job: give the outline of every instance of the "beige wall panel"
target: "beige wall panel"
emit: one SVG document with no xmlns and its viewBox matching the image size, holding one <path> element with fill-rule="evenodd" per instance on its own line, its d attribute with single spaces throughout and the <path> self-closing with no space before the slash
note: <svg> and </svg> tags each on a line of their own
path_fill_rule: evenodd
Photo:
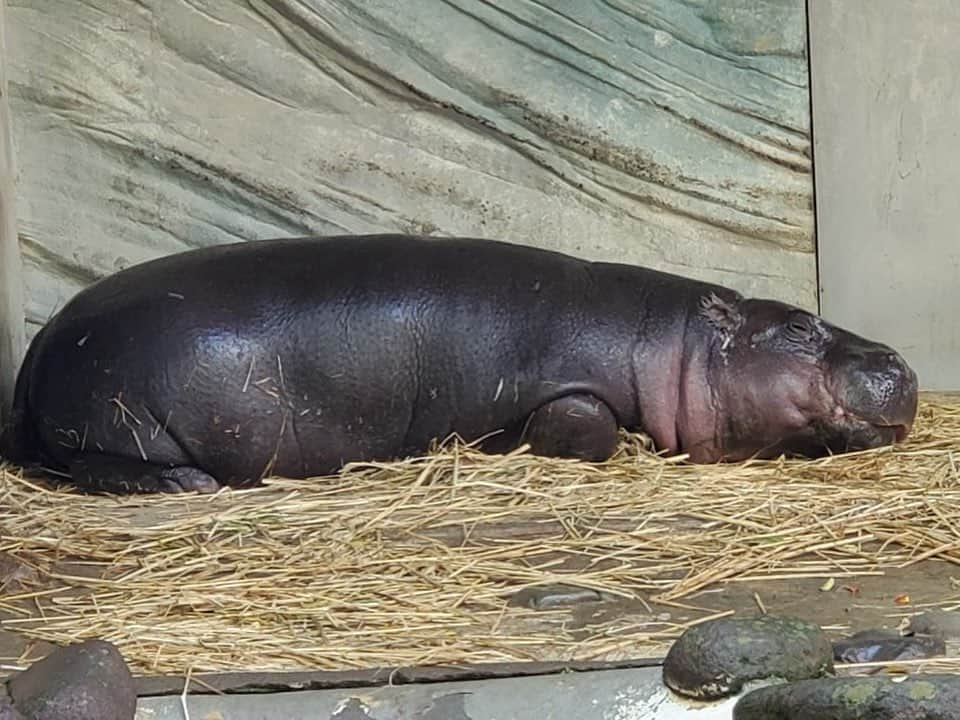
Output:
<svg viewBox="0 0 960 720">
<path fill-rule="evenodd" d="M 895 346 L 917 370 L 922 387 L 933 390 L 960 390 L 960 239 L 960 200 L 957 192 L 960 175 L 960 2 L 949 0 L 902 2 L 898 0 L 815 0 L 810 3 L 811 47 L 819 251 L 823 314 L 830 319 Z"/>
</svg>

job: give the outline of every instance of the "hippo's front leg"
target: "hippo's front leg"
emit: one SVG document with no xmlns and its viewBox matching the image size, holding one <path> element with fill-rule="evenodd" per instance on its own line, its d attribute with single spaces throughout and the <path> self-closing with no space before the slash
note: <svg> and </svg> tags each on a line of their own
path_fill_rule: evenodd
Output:
<svg viewBox="0 0 960 720">
<path fill-rule="evenodd" d="M 545 456 L 568 457 L 595 462 L 608 459 L 615 451 L 618 441 L 618 424 L 610 408 L 600 398 L 587 394 L 572 394 L 547 403 L 536 410 L 530 417 L 520 441 L 529 443 L 534 454 Z"/>
<path fill-rule="evenodd" d="M 149 493 L 173 493 L 188 492 L 213 493 L 220 489 L 220 483 L 214 478 L 198 468 L 187 466 L 168 466 L 132 459 L 96 453 L 85 453 L 74 458 L 70 463 L 70 471 L 74 484 L 85 492 L 96 492 L 120 494 Z"/>
</svg>

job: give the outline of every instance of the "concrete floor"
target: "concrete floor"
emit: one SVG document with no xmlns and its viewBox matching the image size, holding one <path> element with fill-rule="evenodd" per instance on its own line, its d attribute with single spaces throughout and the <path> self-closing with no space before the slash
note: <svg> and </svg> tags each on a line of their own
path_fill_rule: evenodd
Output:
<svg viewBox="0 0 960 720">
<path fill-rule="evenodd" d="M 216 675 L 193 676 L 197 683 L 184 713 L 179 695 L 185 678 L 161 676 L 138 678 L 140 700 L 137 720 L 533 720 L 730 720 L 735 699 L 708 705 L 683 702 L 662 686 L 658 661 L 635 662 L 646 667 L 602 669 L 582 668 L 575 672 L 529 667 L 530 672 L 548 673 L 517 677 L 526 667 L 510 666 L 472 668 L 473 677 L 486 674 L 486 679 L 467 679 L 450 668 L 369 671 Z M 856 578 L 857 594 L 841 590 L 828 593 L 820 591 L 823 579 L 730 583 L 700 594 L 695 600 L 700 606 L 749 614 L 756 613 L 758 596 L 771 613 L 796 615 L 833 627 L 829 634 L 835 637 L 865 628 L 896 627 L 901 618 L 951 599 L 960 602 L 953 580 L 956 568 L 939 561 L 925 561 L 909 567 L 885 569 L 884 575 Z M 578 609 L 582 621 L 599 620 L 625 611 L 618 603 L 593 603 Z M 0 655 L 13 661 L 23 648 L 24 638 L 0 631 Z M 909 607 L 897 606 L 894 595 L 908 591 L 912 601 Z M 198 694 L 203 684 L 231 694 Z M 385 685 L 392 673 L 401 685 Z M 33 647 L 33 653 L 44 654 L 42 645 Z"/>
<path fill-rule="evenodd" d="M 823 578 L 734 582 L 715 586 L 685 600 L 704 609 L 699 613 L 651 603 L 652 614 L 670 613 L 673 622 L 686 622 L 706 613 L 732 610 L 739 616 L 759 613 L 758 598 L 769 614 L 794 616 L 822 625 L 833 639 L 861 630 L 881 628 L 894 629 L 903 620 L 932 606 L 960 607 L 960 573 L 955 566 L 939 560 L 925 560 L 906 567 L 883 567 L 883 574 L 838 580 L 832 592 L 822 592 Z M 603 601 L 571 606 L 567 626 L 575 628 L 594 625 L 618 618 L 647 617 L 640 603 L 632 601 Z M 29 661 L 45 655 L 53 647 L 41 642 L 28 644 L 25 638 L 15 632 L 15 626 L 0 630 L 0 666 L 16 666 L 23 662 L 22 654 L 26 651 Z M 894 600 L 901 593 L 910 597 L 909 605 L 900 605 Z M 15 617 L 0 607 L 0 621 Z M 599 661 L 622 661 L 626 658 L 598 657 Z"/>
<path fill-rule="evenodd" d="M 146 697 L 140 700 L 135 720 L 513 720 L 729 720 L 736 698 L 714 703 L 692 703 L 680 700 L 661 683 L 661 667 L 567 673 L 530 677 L 346 689 L 261 694 L 188 696 L 186 715 L 179 696 Z"/>
</svg>

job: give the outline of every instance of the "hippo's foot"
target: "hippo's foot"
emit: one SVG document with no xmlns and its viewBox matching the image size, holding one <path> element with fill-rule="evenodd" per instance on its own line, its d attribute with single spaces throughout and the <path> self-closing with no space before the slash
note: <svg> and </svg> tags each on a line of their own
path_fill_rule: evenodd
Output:
<svg viewBox="0 0 960 720">
<path fill-rule="evenodd" d="M 219 482 L 204 471 L 190 466 L 168 466 L 122 457 L 98 454 L 84 454 L 73 459 L 70 464 L 70 472 L 75 486 L 82 491 L 90 493 L 132 494 L 141 493 L 180 493 L 184 492 L 213 493 L 220 489 Z"/>
<path fill-rule="evenodd" d="M 186 492 L 195 492 L 205 494 L 212 494 L 218 491 L 221 487 L 218 481 L 202 470 L 188 466 L 179 466 L 170 468 L 166 468 L 162 471 L 161 479 L 165 486 L 167 492 L 175 493 Z"/>
<path fill-rule="evenodd" d="M 521 440 L 530 444 L 532 452 L 537 455 L 555 457 L 568 457 L 597 462 L 608 459 L 615 451 L 618 443 L 618 424 L 610 408 L 600 398 L 587 394 L 574 394 L 557 399 L 540 407 L 531 415 Z"/>
</svg>

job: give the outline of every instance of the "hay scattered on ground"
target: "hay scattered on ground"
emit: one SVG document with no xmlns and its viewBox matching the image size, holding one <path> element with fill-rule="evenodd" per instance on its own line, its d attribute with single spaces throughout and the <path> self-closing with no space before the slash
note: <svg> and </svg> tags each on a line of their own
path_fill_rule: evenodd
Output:
<svg viewBox="0 0 960 720">
<path fill-rule="evenodd" d="M 137 672 L 322 669 L 420 664 L 635 657 L 660 653 L 685 625 L 643 610 L 645 601 L 689 606 L 691 595 L 716 583 L 791 577 L 852 577 L 936 557 L 960 563 L 960 400 L 925 398 L 916 429 L 905 446 L 813 461 L 774 461 L 721 466 L 689 466 L 651 456 L 631 437 L 614 460 L 596 465 L 517 454 L 494 458 L 457 446 L 405 462 L 355 465 L 338 478 L 310 481 L 273 480 L 267 487 L 215 496 L 106 498 L 47 491 L 10 470 L 0 473 L 0 554 L 28 565 L 36 574 L 0 592 L 0 610 L 10 616 L 3 626 L 31 638 L 61 643 L 98 635 L 118 644 Z M 510 598 L 523 589 L 550 583 L 577 585 L 632 602 L 637 610 L 608 620 L 586 616 L 573 623 L 569 609 L 538 610 L 510 605 Z"/>
</svg>

